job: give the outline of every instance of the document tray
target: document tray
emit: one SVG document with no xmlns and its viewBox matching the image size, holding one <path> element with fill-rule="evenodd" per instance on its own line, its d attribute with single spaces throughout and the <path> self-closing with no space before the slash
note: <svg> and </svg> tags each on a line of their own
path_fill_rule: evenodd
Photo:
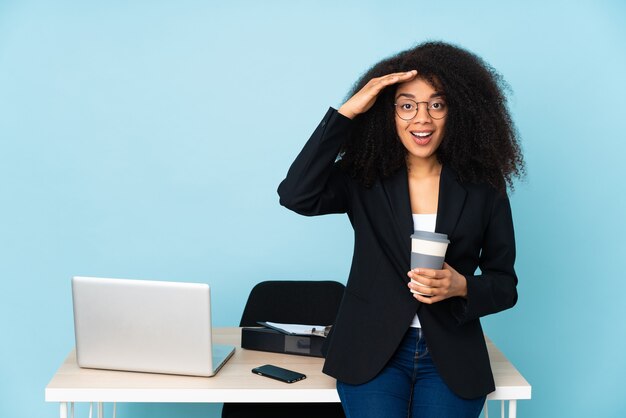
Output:
<svg viewBox="0 0 626 418">
<path fill-rule="evenodd" d="M 241 347 L 246 349 L 309 356 L 318 357 L 324 357 L 322 353 L 322 347 L 325 341 L 324 337 L 314 336 L 288 335 L 272 329 L 266 328 L 261 328 L 243 327 L 242 332 Z"/>
</svg>

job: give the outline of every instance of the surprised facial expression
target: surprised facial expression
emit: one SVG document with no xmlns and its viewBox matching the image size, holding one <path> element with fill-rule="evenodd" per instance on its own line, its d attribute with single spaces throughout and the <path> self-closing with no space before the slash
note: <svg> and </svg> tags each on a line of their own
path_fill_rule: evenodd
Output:
<svg viewBox="0 0 626 418">
<path fill-rule="evenodd" d="M 436 159 L 436 152 L 443 138 L 447 111 L 445 96 L 424 79 L 417 78 L 408 82 L 403 83 L 398 86 L 395 96 L 396 106 L 395 119 L 397 134 L 409 154 L 408 158 L 413 161 L 422 160 Z"/>
</svg>

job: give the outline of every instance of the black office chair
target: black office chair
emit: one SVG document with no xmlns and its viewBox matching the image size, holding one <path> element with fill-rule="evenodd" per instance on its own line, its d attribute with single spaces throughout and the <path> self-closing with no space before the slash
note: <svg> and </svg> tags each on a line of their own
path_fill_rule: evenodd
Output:
<svg viewBox="0 0 626 418">
<path fill-rule="evenodd" d="M 322 325 L 333 324 L 342 298 L 345 286 L 339 282 L 329 281 L 265 281 L 256 285 L 251 291 L 240 322 L 240 326 L 258 326 L 257 321 L 266 321 L 283 323 L 306 324 L 317 324 Z M 340 403 L 225 403 L 222 410 L 222 418 L 316 418 L 320 417 L 337 418 L 346 418 Z"/>
</svg>

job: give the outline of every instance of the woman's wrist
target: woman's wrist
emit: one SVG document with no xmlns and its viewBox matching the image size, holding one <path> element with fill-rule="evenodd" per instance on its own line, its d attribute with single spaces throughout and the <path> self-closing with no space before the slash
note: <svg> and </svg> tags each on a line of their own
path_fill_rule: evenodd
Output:
<svg viewBox="0 0 626 418">
<path fill-rule="evenodd" d="M 350 119 L 355 119 L 353 118 L 357 115 L 344 106 L 346 105 L 344 104 L 338 109 L 338 113 Z"/>
<path fill-rule="evenodd" d="M 465 276 L 461 274 L 459 274 L 460 277 L 459 282 L 460 286 L 459 291 L 459 296 L 465 299 L 467 299 L 467 291 L 468 293 L 467 284 L 467 280 Z"/>
</svg>

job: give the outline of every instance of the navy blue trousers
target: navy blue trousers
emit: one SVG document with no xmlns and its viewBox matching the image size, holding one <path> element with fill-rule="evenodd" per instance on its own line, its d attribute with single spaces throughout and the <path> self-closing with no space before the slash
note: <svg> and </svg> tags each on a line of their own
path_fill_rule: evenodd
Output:
<svg viewBox="0 0 626 418">
<path fill-rule="evenodd" d="M 393 357 L 385 367 L 372 381 L 359 385 L 352 385 L 337 381 L 337 389 L 347 418 L 379 418 L 384 417 L 397 418 L 476 418 L 480 415 L 486 398 L 464 399 L 454 394 L 442 380 L 431 359 L 422 330 L 418 328 L 410 328 Z"/>
</svg>

